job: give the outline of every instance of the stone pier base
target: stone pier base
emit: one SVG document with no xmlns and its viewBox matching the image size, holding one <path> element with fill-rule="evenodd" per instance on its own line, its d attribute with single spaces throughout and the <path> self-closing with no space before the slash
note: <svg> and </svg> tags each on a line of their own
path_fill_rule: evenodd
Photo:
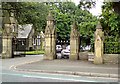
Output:
<svg viewBox="0 0 120 84">
<path fill-rule="evenodd" d="M 2 58 L 11 58 L 12 56 L 12 38 L 9 36 L 3 36 L 2 42 L 3 40 L 3 48 L 2 51 L 3 49 L 2 54 Z"/>
</svg>

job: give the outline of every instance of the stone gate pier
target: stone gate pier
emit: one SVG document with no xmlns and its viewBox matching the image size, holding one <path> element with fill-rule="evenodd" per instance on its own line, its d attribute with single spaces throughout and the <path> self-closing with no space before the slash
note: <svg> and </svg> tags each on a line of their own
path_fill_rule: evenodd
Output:
<svg viewBox="0 0 120 84">
<path fill-rule="evenodd" d="M 47 25 L 45 29 L 45 50 L 44 59 L 48 60 L 52 60 L 56 58 L 56 33 L 55 24 L 55 20 L 52 15 L 50 11 L 49 13 L 46 19 L 47 19 Z"/>
<path fill-rule="evenodd" d="M 78 60 L 79 58 L 79 41 L 80 43 L 79 38 L 80 37 L 77 25 L 77 24 L 74 20 L 72 27 L 71 27 L 70 40 L 70 58 L 68 59 L 74 60 Z"/>
<path fill-rule="evenodd" d="M 102 31 L 102 27 L 99 21 L 98 24 L 96 28 L 95 35 L 95 45 L 93 46 L 95 46 L 94 50 L 95 48 L 95 53 L 94 64 L 102 64 L 103 62 L 103 46 L 104 32 Z"/>
<path fill-rule="evenodd" d="M 17 28 L 17 21 L 14 17 L 14 13 L 12 13 L 9 15 L 6 11 L 6 14 L 3 18 L 3 28 L 2 41 L 3 44 L 2 47 L 3 45 L 2 49 L 3 47 L 2 52 L 2 58 L 11 58 L 12 56 L 12 39 L 14 35 L 18 35 L 15 33 L 17 30 L 16 26 Z"/>
</svg>

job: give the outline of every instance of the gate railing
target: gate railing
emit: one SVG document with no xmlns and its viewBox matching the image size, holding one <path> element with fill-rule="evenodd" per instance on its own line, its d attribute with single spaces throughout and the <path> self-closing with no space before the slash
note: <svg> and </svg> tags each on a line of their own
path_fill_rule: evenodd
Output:
<svg viewBox="0 0 120 84">
<path fill-rule="evenodd" d="M 112 37 L 108 36 L 110 37 L 105 37 L 104 46 L 104 51 L 103 49 L 104 54 L 120 54 L 120 43 L 118 39 L 116 40 L 114 40 L 114 37 Z M 94 52 L 94 43 L 92 43 L 91 46 L 91 50 L 89 51 Z"/>
<path fill-rule="evenodd" d="M 120 42 L 104 42 L 104 54 L 120 54 Z"/>
</svg>

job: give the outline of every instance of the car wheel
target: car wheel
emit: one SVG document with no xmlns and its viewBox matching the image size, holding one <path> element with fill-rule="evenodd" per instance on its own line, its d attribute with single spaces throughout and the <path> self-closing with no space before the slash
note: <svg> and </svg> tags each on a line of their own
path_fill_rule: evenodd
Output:
<svg viewBox="0 0 120 84">
<path fill-rule="evenodd" d="M 69 56 L 65 57 L 68 59 L 69 59 Z"/>
<path fill-rule="evenodd" d="M 67 57 L 69 56 L 64 56 L 65 59 L 69 58 Z"/>
<path fill-rule="evenodd" d="M 61 54 L 61 59 L 65 58 L 63 57 L 65 56 Z"/>
</svg>

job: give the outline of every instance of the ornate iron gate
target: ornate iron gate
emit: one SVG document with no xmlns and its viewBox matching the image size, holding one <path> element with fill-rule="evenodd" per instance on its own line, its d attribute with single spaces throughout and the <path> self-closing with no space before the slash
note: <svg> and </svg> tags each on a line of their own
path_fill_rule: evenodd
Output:
<svg viewBox="0 0 120 84">
<path fill-rule="evenodd" d="M 12 57 L 19 56 L 24 56 L 25 58 L 26 46 L 26 41 L 20 41 L 19 39 L 15 38 L 13 38 L 12 41 Z"/>
</svg>

